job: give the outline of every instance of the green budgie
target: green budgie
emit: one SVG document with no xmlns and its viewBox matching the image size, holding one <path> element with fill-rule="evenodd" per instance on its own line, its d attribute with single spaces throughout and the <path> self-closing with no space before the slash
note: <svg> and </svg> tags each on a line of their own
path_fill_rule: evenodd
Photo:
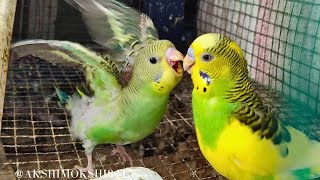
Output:
<svg viewBox="0 0 320 180">
<path fill-rule="evenodd" d="M 84 70 L 87 83 L 95 95 L 87 96 L 78 89 L 78 95 L 69 96 L 66 107 L 70 110 L 72 118 L 71 134 L 82 140 L 88 160 L 88 164 L 86 168 L 78 166 L 76 168 L 85 172 L 93 169 L 92 156 L 92 151 L 97 144 L 110 143 L 116 144 L 117 148 L 112 152 L 119 153 L 123 161 L 129 161 L 132 166 L 132 161 L 122 145 L 139 141 L 152 133 L 165 113 L 170 93 L 182 78 L 183 70 L 179 62 L 184 57 L 169 40 L 158 40 L 157 32 L 150 18 L 129 7 L 114 0 L 67 0 L 67 2 L 80 11 L 89 31 L 95 42 L 109 49 L 111 53 L 106 56 L 101 56 L 79 44 L 66 41 L 46 40 L 28 40 L 13 44 L 11 52 L 12 58 L 21 57 L 27 55 L 33 55 L 64 66 L 77 66 Z M 61 92 L 57 91 L 59 97 L 66 97 Z"/>
<path fill-rule="evenodd" d="M 219 34 L 209 33 L 200 36 L 192 43 L 183 62 L 184 69 L 188 71 L 191 75 L 194 86 L 192 94 L 192 106 L 194 117 L 196 133 L 200 149 L 204 156 L 219 173 L 232 180 L 236 179 L 243 180 L 271 180 L 275 179 L 286 180 L 300 180 L 320 177 L 320 143 L 310 139 L 302 132 L 290 126 L 283 124 L 278 116 L 268 107 L 264 104 L 258 95 L 251 86 L 248 75 L 247 64 L 242 51 L 238 45 L 227 37 Z"/>
</svg>

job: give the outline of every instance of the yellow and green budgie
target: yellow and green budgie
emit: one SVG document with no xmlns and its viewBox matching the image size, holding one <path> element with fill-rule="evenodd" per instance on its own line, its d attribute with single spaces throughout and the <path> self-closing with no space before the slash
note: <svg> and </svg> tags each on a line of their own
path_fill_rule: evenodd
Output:
<svg viewBox="0 0 320 180">
<path fill-rule="evenodd" d="M 317 178 L 320 174 L 320 143 L 309 139 L 305 134 L 290 126 L 285 126 L 270 108 L 264 105 L 261 100 L 252 87 L 248 76 L 247 63 L 239 46 L 227 37 L 219 34 L 209 33 L 200 36 L 193 41 L 184 59 L 183 66 L 191 75 L 194 86 L 192 94 L 192 106 L 194 117 L 196 133 L 200 149 L 204 156 L 217 172 L 232 180 L 270 180 L 274 179 L 293 180 L 298 180 Z"/>
<path fill-rule="evenodd" d="M 90 34 L 97 43 L 107 48 L 109 53 L 103 56 L 77 43 L 67 41 L 47 40 L 29 40 L 16 43 L 12 45 L 11 56 L 16 58 L 27 55 L 33 55 L 63 66 L 76 66 L 83 70 L 88 85 L 94 94 L 90 97 L 78 89 L 78 95 L 68 96 L 57 89 L 57 93 L 62 100 L 67 103 L 67 107 L 71 113 L 71 131 L 72 135 L 82 140 L 88 160 L 87 168 L 76 166 L 78 170 L 88 171 L 93 169 L 92 156 L 92 151 L 97 144 L 112 143 L 118 146 L 113 152 L 118 153 L 124 161 L 129 161 L 132 166 L 132 160 L 122 145 L 139 141 L 152 133 L 165 113 L 170 93 L 182 78 L 183 70 L 180 62 L 184 57 L 169 40 L 158 40 L 158 35 L 151 19 L 147 16 L 115 0 L 66 0 L 70 4 L 81 12 Z"/>
</svg>

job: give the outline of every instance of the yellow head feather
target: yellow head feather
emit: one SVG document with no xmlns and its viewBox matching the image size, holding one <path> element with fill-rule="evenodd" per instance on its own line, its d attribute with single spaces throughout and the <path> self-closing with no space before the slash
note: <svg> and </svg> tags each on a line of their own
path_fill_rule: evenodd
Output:
<svg viewBox="0 0 320 180">
<path fill-rule="evenodd" d="M 184 68 L 188 70 L 192 74 L 192 78 L 196 89 L 197 87 L 200 91 L 205 91 L 210 96 L 211 93 L 222 93 L 227 89 L 234 83 L 236 82 L 239 77 L 244 78 L 242 77 L 248 78 L 247 63 L 243 56 L 242 50 L 236 43 L 225 36 L 220 34 L 209 33 L 200 36 L 192 43 L 184 60 Z M 212 87 L 214 87 L 214 92 L 212 91 Z"/>
<path fill-rule="evenodd" d="M 174 44 L 169 41 L 165 40 L 160 40 L 154 42 L 143 48 L 137 54 L 136 59 L 134 63 L 133 73 L 131 81 L 131 84 L 134 84 L 136 86 L 140 86 L 144 84 L 151 86 L 151 89 L 158 94 L 169 94 L 181 79 L 183 74 L 183 70 L 179 61 L 183 60 L 183 55 L 175 48 Z"/>
</svg>

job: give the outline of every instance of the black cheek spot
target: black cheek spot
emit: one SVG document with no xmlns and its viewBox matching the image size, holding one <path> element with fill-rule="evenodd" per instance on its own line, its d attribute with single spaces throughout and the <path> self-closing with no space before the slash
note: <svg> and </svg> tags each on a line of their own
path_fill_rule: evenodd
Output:
<svg viewBox="0 0 320 180">
<path fill-rule="evenodd" d="M 161 86 L 160 88 L 163 89 L 165 87 Z"/>
<path fill-rule="evenodd" d="M 207 90 L 205 86 L 203 89 L 203 92 L 207 92 L 205 91 Z"/>
<path fill-rule="evenodd" d="M 196 87 L 197 91 L 199 88 L 200 87 Z"/>
</svg>

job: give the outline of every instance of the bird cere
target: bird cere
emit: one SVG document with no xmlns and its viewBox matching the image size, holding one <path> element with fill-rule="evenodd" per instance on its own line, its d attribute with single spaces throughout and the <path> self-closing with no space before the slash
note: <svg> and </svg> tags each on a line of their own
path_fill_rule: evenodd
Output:
<svg viewBox="0 0 320 180">
<path fill-rule="evenodd" d="M 18 178 L 53 178 L 49 172 L 62 173 L 63 178 L 70 178 L 65 172 L 71 172 L 73 178 L 124 179 L 219 179 L 242 180 L 303 180 L 320 178 L 320 91 L 319 34 L 300 29 L 303 23 L 313 27 L 320 24 L 312 19 L 320 13 L 305 7 L 311 4 L 318 8 L 318 3 L 285 0 L 279 4 L 285 9 L 277 9 L 277 13 L 285 15 L 291 20 L 293 14 L 299 18 L 297 28 L 293 28 L 284 20 L 278 25 L 278 19 L 273 19 L 273 4 L 267 1 L 253 2 L 246 0 L 240 2 L 226 1 L 180 1 L 160 0 L 154 1 L 132 0 L 67 0 L 47 2 L 39 5 L 33 1 L 17 0 L 16 16 L 11 45 L 6 94 L 4 104 L 1 130 L 0 153 L 7 155 L 1 160 L 0 178 L 10 179 L 10 174 Z M 29 22 L 45 23 L 52 20 L 56 31 L 52 37 L 23 35 L 24 28 L 23 24 L 28 24 L 28 32 L 36 27 Z M 31 18 L 43 8 L 51 11 L 40 16 L 48 16 L 47 21 L 39 21 L 39 15 L 25 23 L 25 13 Z M 61 29 L 73 26 L 72 33 L 83 41 L 72 40 Z M 237 16 L 245 17 L 243 22 L 235 22 Z M 250 10 L 240 8 L 243 4 L 254 9 Z M 65 24 L 59 28 L 63 16 Z M 275 25 L 279 30 L 271 30 Z M 300 14 L 295 11 L 301 7 Z M 81 34 L 82 27 L 86 33 Z M 261 13 L 261 9 L 269 10 Z"/>
</svg>

